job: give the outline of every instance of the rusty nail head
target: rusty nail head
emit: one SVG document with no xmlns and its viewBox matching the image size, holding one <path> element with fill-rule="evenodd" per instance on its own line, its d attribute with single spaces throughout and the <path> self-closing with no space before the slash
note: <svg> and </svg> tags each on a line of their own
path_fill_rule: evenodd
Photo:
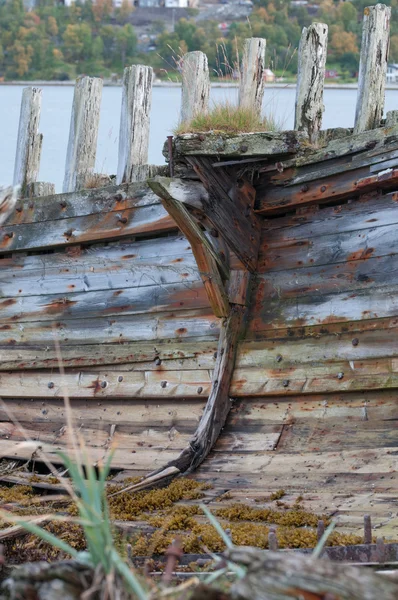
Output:
<svg viewBox="0 0 398 600">
<path fill-rule="evenodd" d="M 219 235 L 218 231 L 214 228 L 212 228 L 210 232 L 210 233 L 213 237 L 217 238 Z"/>
<path fill-rule="evenodd" d="M 14 237 L 14 232 L 8 232 L 10 233 L 6 233 L 5 237 L 10 239 Z"/>
<path fill-rule="evenodd" d="M 358 346 L 359 342 L 359 339 L 358 338 L 354 338 L 352 341 L 352 345 L 355 347 Z"/>
<path fill-rule="evenodd" d="M 119 375 L 121 376 L 118 376 L 118 382 L 122 382 L 123 380 L 123 376 Z"/>
<path fill-rule="evenodd" d="M 22 213 L 22 206 L 17 206 L 16 208 L 16 212 L 20 213 L 21 211 Z"/>
<path fill-rule="evenodd" d="M 245 153 L 248 151 L 248 146 L 244 144 L 243 143 L 240 147 L 240 152 Z"/>
<path fill-rule="evenodd" d="M 51 389 L 55 388 L 54 387 L 54 383 L 53 382 L 49 382 L 48 384 L 48 388 Z"/>
<path fill-rule="evenodd" d="M 322 193 L 326 191 L 326 186 L 321 186 L 320 190 Z"/>
<path fill-rule="evenodd" d="M 123 198 L 122 194 L 119 193 L 114 196 L 115 201 L 119 202 L 119 200 L 120 202 Z"/>
<path fill-rule="evenodd" d="M 306 193 L 304 192 L 308 192 L 309 188 L 308 184 L 304 184 L 301 189 L 301 192 Z"/>
<path fill-rule="evenodd" d="M 167 386 L 167 381 L 161 381 L 161 387 L 164 388 Z"/>
<path fill-rule="evenodd" d="M 155 365 L 158 366 L 162 365 L 161 364 L 161 360 L 158 356 L 155 361 Z"/>
<path fill-rule="evenodd" d="M 337 376 L 339 380 L 343 379 L 344 375 L 344 374 L 343 372 L 339 372 Z"/>
<path fill-rule="evenodd" d="M 217 351 L 215 351 L 213 355 L 214 359 L 218 358 L 217 357 Z"/>
<path fill-rule="evenodd" d="M 282 355 L 278 354 L 276 357 L 276 359 L 275 359 L 278 363 L 282 361 L 283 357 L 282 359 Z"/>
<path fill-rule="evenodd" d="M 64 235 L 68 237 L 71 237 L 73 235 L 73 231 L 71 230 L 67 230 Z"/>
<path fill-rule="evenodd" d="M 372 530 L 371 519 L 370 515 L 366 514 L 365 516 L 364 514 L 364 543 L 367 544 L 371 544 L 372 542 Z"/>
<path fill-rule="evenodd" d="M 61 201 L 60 204 L 61 208 L 65 208 L 67 205 L 66 201 Z"/>
<path fill-rule="evenodd" d="M 289 380 L 283 380 L 283 387 L 285 387 L 285 388 L 289 386 Z"/>
<path fill-rule="evenodd" d="M 124 224 L 127 223 L 128 220 L 127 217 L 123 216 L 125 217 L 121 217 L 120 216 L 119 221 Z"/>
<path fill-rule="evenodd" d="M 203 387 L 199 386 L 197 390 L 197 393 L 200 394 L 203 392 Z"/>
<path fill-rule="evenodd" d="M 107 387 L 107 383 L 106 381 L 102 381 L 100 385 L 103 389 Z"/>
</svg>

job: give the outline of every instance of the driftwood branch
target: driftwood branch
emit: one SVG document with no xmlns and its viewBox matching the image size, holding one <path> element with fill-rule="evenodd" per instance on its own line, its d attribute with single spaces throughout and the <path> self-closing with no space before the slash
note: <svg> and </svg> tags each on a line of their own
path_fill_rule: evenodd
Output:
<svg viewBox="0 0 398 600">
<path fill-rule="evenodd" d="M 378 598 L 385 600 L 395 600 L 398 596 L 398 583 L 365 569 L 344 565 L 327 560 L 317 559 L 297 553 L 289 553 L 265 552 L 251 547 L 238 547 L 225 551 L 225 556 L 233 562 L 246 568 L 246 575 L 234 583 L 231 589 L 232 597 L 241 600 L 297 600 L 302 599 L 323 600 L 327 598 L 339 600 L 374 600 Z"/>
<path fill-rule="evenodd" d="M 158 177 L 148 182 L 153 191 L 161 198 L 162 204 L 176 223 L 191 245 L 192 251 L 195 257 L 199 272 L 208 296 L 210 304 L 214 313 L 218 317 L 225 317 L 229 315 L 230 307 L 219 267 L 223 266 L 222 262 L 199 226 L 192 217 L 183 203 L 175 199 L 171 194 L 169 190 L 173 180 L 161 177 Z"/>
</svg>

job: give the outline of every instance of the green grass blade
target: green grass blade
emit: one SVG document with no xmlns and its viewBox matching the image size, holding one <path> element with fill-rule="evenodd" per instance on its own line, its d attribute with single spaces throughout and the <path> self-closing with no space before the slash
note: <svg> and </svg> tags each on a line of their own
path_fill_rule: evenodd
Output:
<svg viewBox="0 0 398 600">
<path fill-rule="evenodd" d="M 333 520 L 328 527 L 324 532 L 321 538 L 318 542 L 311 555 L 312 558 L 319 558 L 330 535 L 333 531 L 336 525 L 336 524 Z"/>
<path fill-rule="evenodd" d="M 137 596 L 139 600 L 148 600 L 149 594 L 144 588 L 134 573 L 130 569 L 122 559 L 115 549 L 112 549 L 111 554 L 112 562 L 113 566 L 119 573 L 130 588 L 133 593 Z"/>
<path fill-rule="evenodd" d="M 218 521 L 210 511 L 204 504 L 199 504 L 200 508 L 205 514 L 224 542 L 229 549 L 233 548 L 233 544 L 231 540 L 223 529 Z"/>
</svg>

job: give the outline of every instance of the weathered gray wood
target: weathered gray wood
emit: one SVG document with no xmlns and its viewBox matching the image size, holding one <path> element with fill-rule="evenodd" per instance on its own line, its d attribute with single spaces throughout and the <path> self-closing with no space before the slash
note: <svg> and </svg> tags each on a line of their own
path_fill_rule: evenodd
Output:
<svg viewBox="0 0 398 600">
<path fill-rule="evenodd" d="M 92 174 L 95 166 L 96 151 L 103 81 L 99 78 L 85 77 L 77 78 L 74 91 L 68 146 L 67 151 L 63 192 L 72 192 L 85 186 L 86 178 Z"/>
<path fill-rule="evenodd" d="M 385 128 L 392 127 L 396 126 L 398 123 L 398 110 L 392 110 L 387 112 L 386 117 L 385 125 L 384 126 Z"/>
<path fill-rule="evenodd" d="M 326 24 L 320 23 L 313 23 L 308 28 L 304 28 L 302 34 L 299 47 L 297 84 L 296 90 L 295 113 L 295 129 L 307 131 L 311 143 L 316 143 L 322 123 L 322 114 L 324 110 L 323 99 L 324 76 L 327 52 L 327 44 L 328 28 Z"/>
<path fill-rule="evenodd" d="M 55 195 L 55 185 L 51 183 L 43 182 L 31 182 L 26 187 L 26 198 L 34 198 L 47 196 L 51 195 Z"/>
<path fill-rule="evenodd" d="M 230 311 L 230 307 L 220 272 L 225 272 L 225 266 L 221 259 L 208 240 L 199 226 L 189 213 L 184 204 L 174 198 L 170 190 L 170 187 L 173 181 L 167 178 L 158 177 L 149 181 L 149 184 L 162 200 L 163 205 L 184 234 L 190 244 L 195 257 L 199 272 L 208 296 L 209 301 L 216 317 L 227 317 Z"/>
<path fill-rule="evenodd" d="M 242 153 L 246 156 L 261 156 L 265 157 L 274 155 L 293 154 L 297 152 L 304 143 L 308 146 L 308 139 L 306 133 L 295 131 L 287 131 L 285 132 L 273 132 L 251 133 L 235 135 L 228 134 L 184 134 L 180 135 L 175 138 L 175 148 L 177 155 L 183 156 L 188 155 L 204 155 L 226 157 L 242 157 Z"/>
<path fill-rule="evenodd" d="M 391 9 L 383 4 L 379 4 L 364 8 L 362 40 L 358 84 L 358 90 L 355 119 L 354 133 L 359 133 L 366 130 L 371 130 L 379 127 L 383 115 L 385 98 L 385 86 L 388 56 Z"/>
<path fill-rule="evenodd" d="M 210 82 L 207 56 L 202 52 L 196 51 L 185 54 L 182 61 L 182 92 L 180 118 L 180 123 L 189 123 L 196 115 L 206 113 L 208 110 L 210 87 Z"/>
<path fill-rule="evenodd" d="M 142 65 L 134 65 L 124 70 L 123 81 L 121 115 L 119 137 L 119 153 L 117 175 L 117 184 L 145 180 L 148 175 L 148 156 L 149 138 L 150 116 L 152 97 L 153 69 Z"/>
<path fill-rule="evenodd" d="M 246 109 L 254 111 L 259 116 L 261 116 L 265 82 L 264 77 L 266 40 L 261 38 L 251 38 L 245 40 L 240 76 L 239 97 L 239 106 Z"/>
<path fill-rule="evenodd" d="M 236 580 L 232 587 L 232 597 L 247 600 L 289 600 L 293 597 L 300 598 L 320 598 L 328 595 L 344 600 L 373 600 L 378 597 L 388 600 L 394 600 L 398 594 L 398 583 L 373 572 L 367 572 L 360 568 L 344 565 L 327 560 L 321 560 L 295 553 L 289 554 L 266 552 L 252 548 L 242 547 L 227 550 L 225 555 L 232 562 L 245 568 L 245 576 Z"/>
<path fill-rule="evenodd" d="M 7 187 L 0 187 L 0 226 L 5 222 L 14 211 L 16 205 L 17 199 L 17 195 L 19 191 L 19 186 L 11 186 Z"/>
<path fill-rule="evenodd" d="M 23 88 L 20 116 L 14 172 L 14 176 L 13 180 L 14 186 L 18 185 L 21 186 L 20 194 L 24 195 L 28 184 L 36 181 L 39 172 L 42 142 L 43 136 L 38 132 L 40 117 L 42 90 L 34 87 Z"/>
</svg>

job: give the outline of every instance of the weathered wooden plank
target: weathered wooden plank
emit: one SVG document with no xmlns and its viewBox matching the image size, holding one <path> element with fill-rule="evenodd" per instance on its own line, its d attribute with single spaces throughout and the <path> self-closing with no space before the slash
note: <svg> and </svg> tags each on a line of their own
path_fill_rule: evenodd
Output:
<svg viewBox="0 0 398 600">
<path fill-rule="evenodd" d="M 380 172 L 372 173 L 369 166 L 331 177 L 320 178 L 313 182 L 303 185 L 295 185 L 287 187 L 270 187 L 269 183 L 262 183 L 256 188 L 259 205 L 258 212 L 265 215 L 270 214 L 284 214 L 290 209 L 308 205 L 340 200 L 349 197 L 355 197 L 370 191 L 382 189 L 390 189 L 395 188 L 398 180 L 398 169 L 390 169 L 383 170 L 379 163 Z"/>
<path fill-rule="evenodd" d="M 93 172 L 95 165 L 96 152 L 102 91 L 103 79 L 84 76 L 77 79 L 75 84 L 66 161 L 63 188 L 63 192 L 72 192 L 85 186 L 86 180 Z"/>
<path fill-rule="evenodd" d="M 243 54 L 240 77 L 239 94 L 239 106 L 246 109 L 252 110 L 260 116 L 261 115 L 265 83 L 264 79 L 265 59 L 266 40 L 261 38 L 251 38 L 245 40 Z"/>
<path fill-rule="evenodd" d="M 196 115 L 207 113 L 208 109 L 210 89 L 210 81 L 207 56 L 203 52 L 197 51 L 186 53 L 182 58 L 182 91 L 180 117 L 180 123 L 189 123 Z"/>
<path fill-rule="evenodd" d="M 53 326 L 62 346 L 67 346 L 115 343 L 121 344 L 129 341 L 173 339 L 206 338 L 216 339 L 219 332 L 219 321 L 209 309 L 201 309 L 194 311 L 179 311 L 177 315 L 173 313 L 160 313 L 151 315 L 123 316 L 114 315 L 108 318 L 63 319 L 54 321 L 27 322 L 23 324 L 8 323 L 0 326 L 0 345 L 5 349 L 10 346 L 40 344 L 53 345 L 54 341 Z"/>
<path fill-rule="evenodd" d="M 176 228 L 175 224 L 161 205 L 154 205 L 128 209 L 107 213 L 98 213 L 86 216 L 38 223 L 18 225 L 11 225 L 3 226 L 1 233 L 0 252 L 28 250 L 52 247 L 68 246 L 77 244 L 111 239 L 115 240 L 129 236 L 148 234 L 155 235 L 162 232 L 170 231 Z"/>
<path fill-rule="evenodd" d="M 20 195 L 24 194 L 28 185 L 36 181 L 39 172 L 41 152 L 43 136 L 38 132 L 40 118 L 42 89 L 34 87 L 23 88 L 22 96 L 15 162 L 13 182 L 14 186 L 21 185 Z"/>
<path fill-rule="evenodd" d="M 295 108 L 295 129 L 305 131 L 308 135 L 311 143 L 316 143 L 322 123 L 322 115 L 324 110 L 323 99 L 323 91 L 327 50 L 328 26 L 323 23 L 312 23 L 308 28 L 304 27 L 301 36 L 298 54 L 298 69 Z"/>
<path fill-rule="evenodd" d="M 117 212 L 125 209 L 142 207 L 160 204 L 159 200 L 145 182 L 109 186 L 99 189 L 80 190 L 75 192 L 52 195 L 35 200 L 27 199 L 18 200 L 15 212 L 10 219 L 9 224 L 37 223 L 45 221 L 51 221 L 73 217 L 79 217 L 106 212 Z"/>
<path fill-rule="evenodd" d="M 63 398 L 65 388 L 71 398 L 133 398 L 144 397 L 148 398 L 191 397 L 196 398 L 209 396 L 211 380 L 208 370 L 144 372 L 140 371 L 119 373 L 110 371 L 105 372 L 68 371 L 62 379 L 61 374 L 29 371 L 25 373 L 17 372 L 0 374 L 0 386 L 2 397 L 23 398 L 39 397 L 46 398 Z"/>
<path fill-rule="evenodd" d="M 383 4 L 378 4 L 364 8 L 361 51 L 358 80 L 358 89 L 354 129 L 355 133 L 379 127 L 383 116 L 385 97 L 384 93 L 385 89 L 389 44 L 389 37 L 391 9 Z"/>
<path fill-rule="evenodd" d="M 180 135 L 175 138 L 175 148 L 177 155 L 184 156 L 203 156 L 232 157 L 245 155 L 246 156 L 279 156 L 285 154 L 293 154 L 297 152 L 305 142 L 306 136 L 304 133 L 295 131 L 286 131 L 284 132 L 271 132 L 239 134 L 235 136 L 228 134 L 216 133 L 218 134 L 186 134 Z"/>
<path fill-rule="evenodd" d="M 307 214 L 294 214 L 273 219 L 267 219 L 263 221 L 263 230 L 262 237 L 265 244 L 272 243 L 273 239 L 289 240 L 341 233 L 349 231 L 353 232 L 371 227 L 376 227 L 393 224 L 398 222 L 397 202 L 398 196 L 393 192 L 384 195 L 378 194 L 369 198 L 364 197 L 351 203 L 326 208 Z"/>
<path fill-rule="evenodd" d="M 224 317 L 228 316 L 230 309 L 229 303 L 222 279 L 222 273 L 225 272 L 225 266 L 220 256 L 215 250 L 199 226 L 189 213 L 186 207 L 179 201 L 174 198 L 170 192 L 170 179 L 158 177 L 148 183 L 161 199 L 162 203 L 165 208 L 184 234 L 189 242 L 197 264 L 198 270 L 207 294 L 209 301 L 214 313 L 218 317 Z"/>
<path fill-rule="evenodd" d="M 65 252 L 22 257 L 18 256 L 0 261 L 0 298 L 48 295 L 55 291 L 59 294 L 70 294 L 82 292 L 92 292 L 98 290 L 117 290 L 133 287 L 142 287 L 183 282 L 189 287 L 190 283 L 200 280 L 195 261 L 187 241 L 183 238 L 172 237 L 125 244 L 121 247 L 116 244 L 108 247 L 89 247 L 72 255 Z"/>
<path fill-rule="evenodd" d="M 149 137 L 150 118 L 152 95 L 153 71 L 151 67 L 139 65 L 133 65 L 124 69 L 122 89 L 122 103 L 119 136 L 119 152 L 117 176 L 117 184 L 145 180 L 148 175 L 148 159 Z"/>
<path fill-rule="evenodd" d="M 228 246 L 237 256 L 251 273 L 256 270 L 258 249 L 260 241 L 260 221 L 254 213 L 254 205 L 256 194 L 255 189 L 245 180 L 236 181 L 236 176 L 230 176 L 225 170 L 213 168 L 211 159 L 190 157 L 189 161 L 196 171 L 208 193 L 208 198 L 202 199 L 204 213 L 212 224 L 218 234 L 222 236 Z"/>
</svg>

